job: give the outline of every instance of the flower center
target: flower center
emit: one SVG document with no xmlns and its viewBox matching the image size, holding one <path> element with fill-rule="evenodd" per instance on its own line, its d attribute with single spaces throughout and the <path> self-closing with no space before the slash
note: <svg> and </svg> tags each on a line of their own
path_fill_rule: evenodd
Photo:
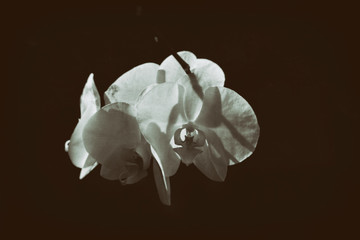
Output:
<svg viewBox="0 0 360 240">
<path fill-rule="evenodd" d="M 179 154 L 181 158 L 183 163 L 187 165 L 191 164 L 196 156 L 202 152 L 201 148 L 205 143 L 205 137 L 203 133 L 199 130 L 198 130 L 193 126 L 189 124 L 187 124 L 175 131 L 174 138 L 175 144 L 183 147 L 174 148 L 174 151 L 178 153 Z"/>
<path fill-rule="evenodd" d="M 197 136 L 198 136 L 198 131 L 195 129 L 191 127 L 185 127 L 187 128 L 182 128 L 180 132 L 180 136 L 179 136 L 182 143 L 190 144 L 194 143 L 194 137 Z M 179 144 L 177 145 L 181 145 L 183 144 Z"/>
</svg>

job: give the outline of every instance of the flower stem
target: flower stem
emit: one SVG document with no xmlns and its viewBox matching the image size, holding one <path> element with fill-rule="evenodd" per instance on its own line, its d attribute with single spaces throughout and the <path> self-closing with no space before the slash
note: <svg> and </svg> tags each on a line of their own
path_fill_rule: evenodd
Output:
<svg viewBox="0 0 360 240">
<path fill-rule="evenodd" d="M 190 67 L 177 53 L 166 41 L 161 41 L 165 44 L 162 44 L 167 50 L 171 52 L 171 53 L 181 66 L 186 73 L 186 74 L 190 75 L 191 74 Z M 159 37 L 157 36 L 155 36 L 154 39 L 156 43 L 160 43 L 161 45 L 161 42 L 159 42 Z M 157 35 L 159 35 L 158 33 Z"/>
<path fill-rule="evenodd" d="M 175 58 L 181 66 L 186 73 L 186 74 L 190 75 L 192 72 L 190 71 L 190 67 L 177 53 L 164 39 L 165 39 L 156 28 L 156 27 L 150 25 L 149 28 L 155 35 L 154 36 L 155 43 L 161 43 L 159 44 L 166 48 L 166 50 L 170 52 Z M 143 19 L 142 14 L 143 16 L 143 9 L 141 5 L 138 5 L 136 8 L 136 15 L 139 19 Z M 161 39 L 163 39 L 159 42 L 159 38 Z"/>
</svg>

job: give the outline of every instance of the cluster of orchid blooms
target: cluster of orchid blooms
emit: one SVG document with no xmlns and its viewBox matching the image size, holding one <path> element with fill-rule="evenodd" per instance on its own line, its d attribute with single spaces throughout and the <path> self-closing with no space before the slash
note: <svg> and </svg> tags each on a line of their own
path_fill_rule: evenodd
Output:
<svg viewBox="0 0 360 240">
<path fill-rule="evenodd" d="M 81 169 L 80 180 L 88 174 L 99 164 L 101 165 L 100 175 L 106 179 L 113 180 L 119 180 L 123 184 L 133 184 L 147 176 L 147 171 L 150 167 L 152 156 L 154 178 L 161 202 L 166 205 L 170 205 L 170 177 L 176 173 L 181 162 L 187 165 L 194 164 L 205 176 L 215 181 L 224 181 L 227 173 L 227 167 L 240 162 L 250 156 L 255 149 L 259 136 L 260 129 L 254 112 L 246 100 L 234 91 L 224 86 L 225 76 L 221 68 L 212 61 L 205 59 L 197 59 L 193 53 L 185 51 L 167 57 L 160 65 L 153 63 L 146 63 L 135 67 L 118 78 L 108 89 L 104 94 L 105 106 L 101 107 L 99 94 L 94 83 L 93 74 L 90 74 L 80 99 L 81 117 L 69 141 L 64 145 L 73 164 Z"/>
</svg>

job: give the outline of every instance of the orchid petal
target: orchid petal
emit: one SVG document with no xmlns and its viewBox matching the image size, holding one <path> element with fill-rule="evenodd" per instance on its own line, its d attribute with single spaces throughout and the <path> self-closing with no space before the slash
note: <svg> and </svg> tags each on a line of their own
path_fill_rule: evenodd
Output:
<svg viewBox="0 0 360 240">
<path fill-rule="evenodd" d="M 140 168 L 137 164 L 127 163 L 120 168 L 116 168 L 110 167 L 106 165 L 102 165 L 101 168 L 100 175 L 104 178 L 108 180 L 120 180 L 120 182 L 124 185 L 129 184 L 133 184 L 139 181 L 145 177 L 147 176 L 147 171 L 143 169 Z"/>
<path fill-rule="evenodd" d="M 88 153 L 85 148 L 83 143 L 82 134 L 84 128 L 89 118 L 99 110 L 100 106 L 100 98 L 93 79 L 93 74 L 90 74 L 86 83 L 83 90 L 80 100 L 81 118 L 75 128 L 68 145 L 68 153 L 71 160 L 73 164 L 77 167 L 82 168 L 84 165 L 88 157 Z"/>
<path fill-rule="evenodd" d="M 161 70 L 165 70 L 165 81 L 168 82 L 175 82 L 180 78 L 186 75 L 185 71 L 173 55 L 171 55 L 168 57 L 160 64 L 159 69 Z M 194 65 L 196 60 L 196 56 L 192 53 L 187 51 L 180 51 L 182 52 L 178 52 L 178 54 L 190 67 L 190 68 Z"/>
<path fill-rule="evenodd" d="M 147 172 L 145 169 L 143 169 L 136 167 L 131 168 L 133 169 L 129 169 L 129 176 L 127 177 L 125 182 L 121 182 L 124 184 L 133 184 L 138 182 L 147 176 L 148 173 Z"/>
<path fill-rule="evenodd" d="M 141 140 L 138 146 L 135 148 L 135 152 L 142 158 L 143 162 L 143 169 L 147 169 L 150 167 L 151 153 L 149 144 L 148 144 L 143 136 L 141 136 Z"/>
<path fill-rule="evenodd" d="M 90 173 L 98 164 L 94 158 L 93 158 L 89 155 L 86 161 L 85 162 L 85 163 L 81 170 L 79 178 L 80 180 L 82 179 Z"/>
<path fill-rule="evenodd" d="M 197 124 L 206 127 L 211 128 L 221 140 L 230 160 L 229 164 L 232 165 L 242 161 L 251 155 L 254 150 L 255 150 L 259 136 L 260 130 L 255 113 L 247 101 L 234 91 L 224 87 L 211 87 L 206 90 L 204 97 L 203 107 L 199 116 L 196 121 Z"/>
<path fill-rule="evenodd" d="M 107 167 L 116 168 L 123 166 L 126 161 L 134 156 L 135 152 L 134 150 L 141 140 L 141 136 L 135 116 L 136 116 L 136 112 L 135 108 L 128 104 L 124 103 L 114 103 L 105 106 L 90 118 L 83 130 L 83 135 L 84 145 L 88 153 L 100 163 L 107 166 Z"/>
<path fill-rule="evenodd" d="M 88 120 L 88 119 L 84 118 L 82 119 L 80 119 L 80 120 L 75 128 L 70 140 L 68 151 L 69 156 L 72 162 L 76 167 L 81 168 L 84 166 L 85 162 L 89 155 L 84 146 L 82 135 L 83 130 Z"/>
<path fill-rule="evenodd" d="M 194 147 L 189 147 L 185 145 L 186 146 L 174 148 L 174 151 L 180 155 L 182 162 L 188 166 L 193 163 L 193 159 L 199 154 L 203 151 Z"/>
<path fill-rule="evenodd" d="M 151 146 L 151 151 L 156 161 L 153 161 L 153 170 L 154 178 L 159 197 L 162 203 L 168 206 L 172 205 L 171 204 L 171 195 L 170 182 L 170 178 L 165 176 L 164 170 L 161 164 L 159 157 L 154 149 Z"/>
<path fill-rule="evenodd" d="M 88 118 L 98 110 L 100 109 L 101 104 L 100 97 L 98 91 L 94 82 L 94 74 L 91 73 L 88 78 L 83 90 L 80 100 L 81 119 L 85 117 Z"/>
<path fill-rule="evenodd" d="M 197 59 L 195 63 L 194 67 L 192 71 L 197 77 L 198 79 L 202 79 L 199 82 L 199 83 L 205 91 L 208 87 L 212 87 L 217 86 L 223 87 L 225 82 L 225 75 L 223 71 L 220 66 L 210 60 L 206 59 Z"/>
<path fill-rule="evenodd" d="M 108 180 L 117 180 L 119 178 L 119 174 L 120 174 L 118 169 L 111 168 L 106 166 L 107 165 L 102 165 L 100 171 L 100 176 Z"/>
<path fill-rule="evenodd" d="M 130 70 L 118 78 L 108 89 L 105 93 L 104 97 L 105 97 L 106 104 L 111 103 L 120 102 L 124 102 L 130 104 L 134 104 L 137 98 L 142 91 L 144 89 L 151 84 L 156 83 L 157 79 L 157 72 L 159 68 L 159 65 L 154 63 L 145 63 L 134 68 Z"/>
<path fill-rule="evenodd" d="M 202 105 L 203 97 L 205 92 L 208 87 L 224 86 L 225 78 L 224 72 L 222 70 L 217 64 L 209 60 L 205 59 L 199 59 L 195 61 L 195 66 L 191 74 L 182 76 L 184 77 L 178 79 L 178 83 L 182 85 L 185 89 L 185 111 L 189 121 L 194 121 L 200 113 Z"/>
<path fill-rule="evenodd" d="M 214 181 L 224 181 L 227 173 L 228 164 L 229 160 L 225 149 L 219 137 L 212 130 L 202 127 L 198 127 L 205 135 L 206 139 L 205 144 L 202 148 L 203 152 L 196 156 L 193 162 L 196 167 L 207 177 Z"/>
<path fill-rule="evenodd" d="M 179 157 L 174 152 L 170 143 L 175 131 L 186 122 L 183 110 L 183 87 L 175 83 L 163 83 L 154 87 L 139 98 L 137 105 L 136 105 L 138 114 L 137 119 L 142 133 L 145 138 L 158 154 L 166 176 L 172 176 L 177 170 L 180 163 Z"/>
</svg>

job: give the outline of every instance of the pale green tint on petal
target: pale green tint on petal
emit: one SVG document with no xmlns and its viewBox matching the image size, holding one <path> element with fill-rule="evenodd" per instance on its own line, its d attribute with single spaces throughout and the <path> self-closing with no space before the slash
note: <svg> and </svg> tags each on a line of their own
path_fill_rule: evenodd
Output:
<svg viewBox="0 0 360 240">
<path fill-rule="evenodd" d="M 164 168 L 165 176 L 172 176 L 177 171 L 180 161 L 178 156 L 174 152 L 170 143 L 175 131 L 186 122 L 183 110 L 183 87 L 175 83 L 163 83 L 156 86 L 153 86 L 150 91 L 146 91 L 139 100 L 136 106 L 138 114 L 137 119 L 142 133 L 145 138 L 158 154 Z"/>
<path fill-rule="evenodd" d="M 80 102 L 81 118 L 85 117 L 89 117 L 93 114 L 98 110 L 100 109 L 101 104 L 100 97 L 98 91 L 94 82 L 94 75 L 91 73 L 88 78 L 83 90 L 80 100 Z"/>
<path fill-rule="evenodd" d="M 164 171 L 161 165 L 160 166 L 161 162 L 156 152 L 152 147 L 151 150 L 156 161 L 153 161 L 153 170 L 154 178 L 159 197 L 161 201 L 164 205 L 170 206 L 171 204 L 171 196 L 170 179 L 169 177 L 165 177 Z"/>
<path fill-rule="evenodd" d="M 171 55 L 165 59 L 160 65 L 159 69 L 161 70 L 165 70 L 165 81 L 168 82 L 175 82 L 186 74 L 185 72 L 177 60 Z M 196 60 L 196 56 L 192 53 L 187 51 L 180 51 L 182 52 L 178 52 L 178 54 L 190 67 L 191 69 L 193 65 L 194 65 Z"/>
<path fill-rule="evenodd" d="M 185 111 L 187 116 L 190 121 L 194 121 L 198 116 L 201 110 L 202 104 L 202 100 L 205 92 L 208 87 L 224 86 L 225 78 L 224 72 L 222 70 L 217 64 L 209 60 L 205 59 L 196 59 L 195 66 L 192 70 L 192 74 L 184 76 L 178 80 L 178 83 L 182 85 L 185 89 Z"/>
<path fill-rule="evenodd" d="M 145 63 L 134 68 L 124 74 L 117 79 L 107 90 L 104 97 L 107 105 L 109 103 L 121 102 L 125 102 L 130 104 L 134 104 L 136 102 L 137 98 L 142 91 L 148 86 L 154 83 L 156 83 L 157 79 L 157 72 L 159 68 L 159 65 L 154 63 Z"/>
<path fill-rule="evenodd" d="M 135 116 L 136 116 L 136 112 L 135 108 L 128 104 L 124 103 L 114 103 L 104 107 L 91 117 L 84 128 L 83 135 L 84 145 L 88 153 L 100 163 L 109 167 L 121 166 L 130 158 L 132 158 L 135 152 L 134 150 L 141 141 L 141 136 Z"/>
<path fill-rule="evenodd" d="M 205 145 L 201 148 L 203 152 L 196 156 L 193 162 L 196 167 L 206 176 L 210 179 L 214 181 L 224 181 L 226 177 L 229 160 L 225 149 L 219 137 L 211 130 L 203 127 L 199 127 L 204 134 L 206 138 Z"/>
<path fill-rule="evenodd" d="M 90 117 L 97 112 L 100 108 L 100 98 L 93 79 L 93 74 L 90 74 L 86 83 L 84 87 L 83 92 L 80 99 L 80 103 L 81 117 L 76 127 L 75 128 L 68 145 L 68 153 L 71 160 L 73 164 L 77 167 L 81 168 L 84 166 L 85 162 L 88 157 L 88 153 L 85 148 L 83 142 L 82 135 L 83 129 L 87 122 Z"/>
<path fill-rule="evenodd" d="M 205 93 L 203 107 L 196 123 L 202 126 L 210 128 L 220 138 L 222 143 L 228 154 L 230 160 L 229 164 L 231 165 L 242 161 L 251 155 L 256 147 L 260 132 L 260 130 L 255 113 L 247 101 L 234 91 L 224 87 L 210 87 Z"/>
</svg>

